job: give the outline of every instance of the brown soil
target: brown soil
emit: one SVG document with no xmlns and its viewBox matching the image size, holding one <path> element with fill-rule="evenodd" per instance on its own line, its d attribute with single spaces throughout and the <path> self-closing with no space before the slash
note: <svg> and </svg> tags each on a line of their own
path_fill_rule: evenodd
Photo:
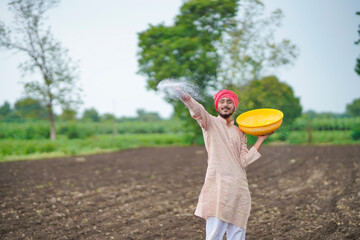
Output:
<svg viewBox="0 0 360 240">
<path fill-rule="evenodd" d="M 206 153 L 204 147 L 195 146 L 189 147 L 143 148 L 107 154 L 59 159 L 0 163 L 0 239 L 204 239 L 205 221 L 193 215 L 199 193 L 203 182 L 206 166 Z M 360 146 L 284 146 L 266 146 L 261 149 L 263 157 L 248 168 L 248 177 L 252 200 L 252 210 L 247 229 L 247 239 L 360 239 Z"/>
</svg>

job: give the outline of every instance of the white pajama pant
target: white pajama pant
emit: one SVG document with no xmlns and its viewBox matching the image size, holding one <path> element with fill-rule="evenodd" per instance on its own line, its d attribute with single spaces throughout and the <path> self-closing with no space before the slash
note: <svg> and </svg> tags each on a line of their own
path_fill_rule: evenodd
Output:
<svg viewBox="0 0 360 240">
<path fill-rule="evenodd" d="M 246 230 L 229 223 L 227 223 L 215 217 L 208 217 L 206 221 L 206 240 L 222 240 L 226 232 L 226 235 L 228 240 L 245 240 Z"/>
</svg>

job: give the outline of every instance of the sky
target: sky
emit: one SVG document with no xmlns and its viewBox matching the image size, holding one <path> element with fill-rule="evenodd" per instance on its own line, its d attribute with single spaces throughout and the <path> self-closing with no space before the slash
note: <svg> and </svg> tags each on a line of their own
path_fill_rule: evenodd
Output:
<svg viewBox="0 0 360 240">
<path fill-rule="evenodd" d="M 80 73 L 79 81 L 83 90 L 83 104 L 78 111 L 94 107 L 100 114 L 112 113 L 119 117 L 124 116 L 136 116 L 137 109 L 144 109 L 149 112 L 157 112 L 166 119 L 173 113 L 172 106 L 165 102 L 162 95 L 146 88 L 146 77 L 138 74 L 137 53 L 138 33 L 147 29 L 149 24 L 156 25 L 162 23 L 172 25 L 184 0 L 108 0 L 104 1 L 86 0 L 62 0 L 57 8 L 49 10 L 47 24 L 51 27 L 54 37 L 61 42 L 63 47 L 69 50 L 68 54 L 74 61 L 78 61 Z M 360 17 L 354 13 L 360 10 L 360 0 L 303 0 L 299 1 L 279 0 L 263 0 L 267 12 L 280 8 L 285 15 L 282 24 L 275 33 L 277 39 L 288 39 L 299 47 L 300 53 L 294 64 L 274 73 L 281 81 L 285 82 L 293 88 L 295 96 L 299 98 L 304 111 L 313 110 L 319 112 L 344 113 L 347 105 L 360 96 L 360 77 L 354 70 L 356 58 L 360 55 L 360 46 L 353 43 L 360 37 L 357 32 L 360 21 Z M 24 96 L 22 81 L 34 79 L 38 76 L 22 76 L 17 66 L 26 59 L 26 55 L 0 48 L 0 106 L 6 101 L 13 105 L 15 101 Z M 10 24 L 13 18 L 7 7 L 7 1 L 0 0 L 0 21 Z"/>
</svg>

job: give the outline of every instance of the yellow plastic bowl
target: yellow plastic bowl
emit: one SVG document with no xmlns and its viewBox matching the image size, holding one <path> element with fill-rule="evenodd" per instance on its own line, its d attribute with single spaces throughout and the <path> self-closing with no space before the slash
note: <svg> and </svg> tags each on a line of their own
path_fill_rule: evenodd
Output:
<svg viewBox="0 0 360 240">
<path fill-rule="evenodd" d="M 278 129 L 281 126 L 284 114 L 280 110 L 272 109 L 265 108 L 263 109 L 258 109 L 245 112 L 238 116 L 236 120 L 238 124 L 240 129 L 244 132 L 251 135 L 256 136 L 266 135 L 271 133 Z"/>
</svg>

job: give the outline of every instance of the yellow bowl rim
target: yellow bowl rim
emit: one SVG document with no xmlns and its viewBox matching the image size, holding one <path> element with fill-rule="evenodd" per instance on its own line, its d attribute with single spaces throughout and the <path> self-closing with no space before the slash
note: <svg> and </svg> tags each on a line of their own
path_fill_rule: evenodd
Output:
<svg viewBox="0 0 360 240">
<path fill-rule="evenodd" d="M 261 109 L 256 109 L 247 111 L 241 114 L 236 118 L 236 122 L 237 122 L 239 126 L 249 128 L 255 128 L 268 126 L 276 123 L 282 120 L 284 115 L 282 111 L 276 109 L 268 108 L 259 108 Z M 281 116 L 279 119 L 280 120 L 274 121 L 274 122 L 263 125 L 257 126 L 250 126 L 242 124 L 239 123 L 238 120 L 240 116 L 246 113 L 255 112 L 255 111 L 259 111 L 260 110 L 270 110 L 272 111 L 279 112 Z"/>
</svg>

